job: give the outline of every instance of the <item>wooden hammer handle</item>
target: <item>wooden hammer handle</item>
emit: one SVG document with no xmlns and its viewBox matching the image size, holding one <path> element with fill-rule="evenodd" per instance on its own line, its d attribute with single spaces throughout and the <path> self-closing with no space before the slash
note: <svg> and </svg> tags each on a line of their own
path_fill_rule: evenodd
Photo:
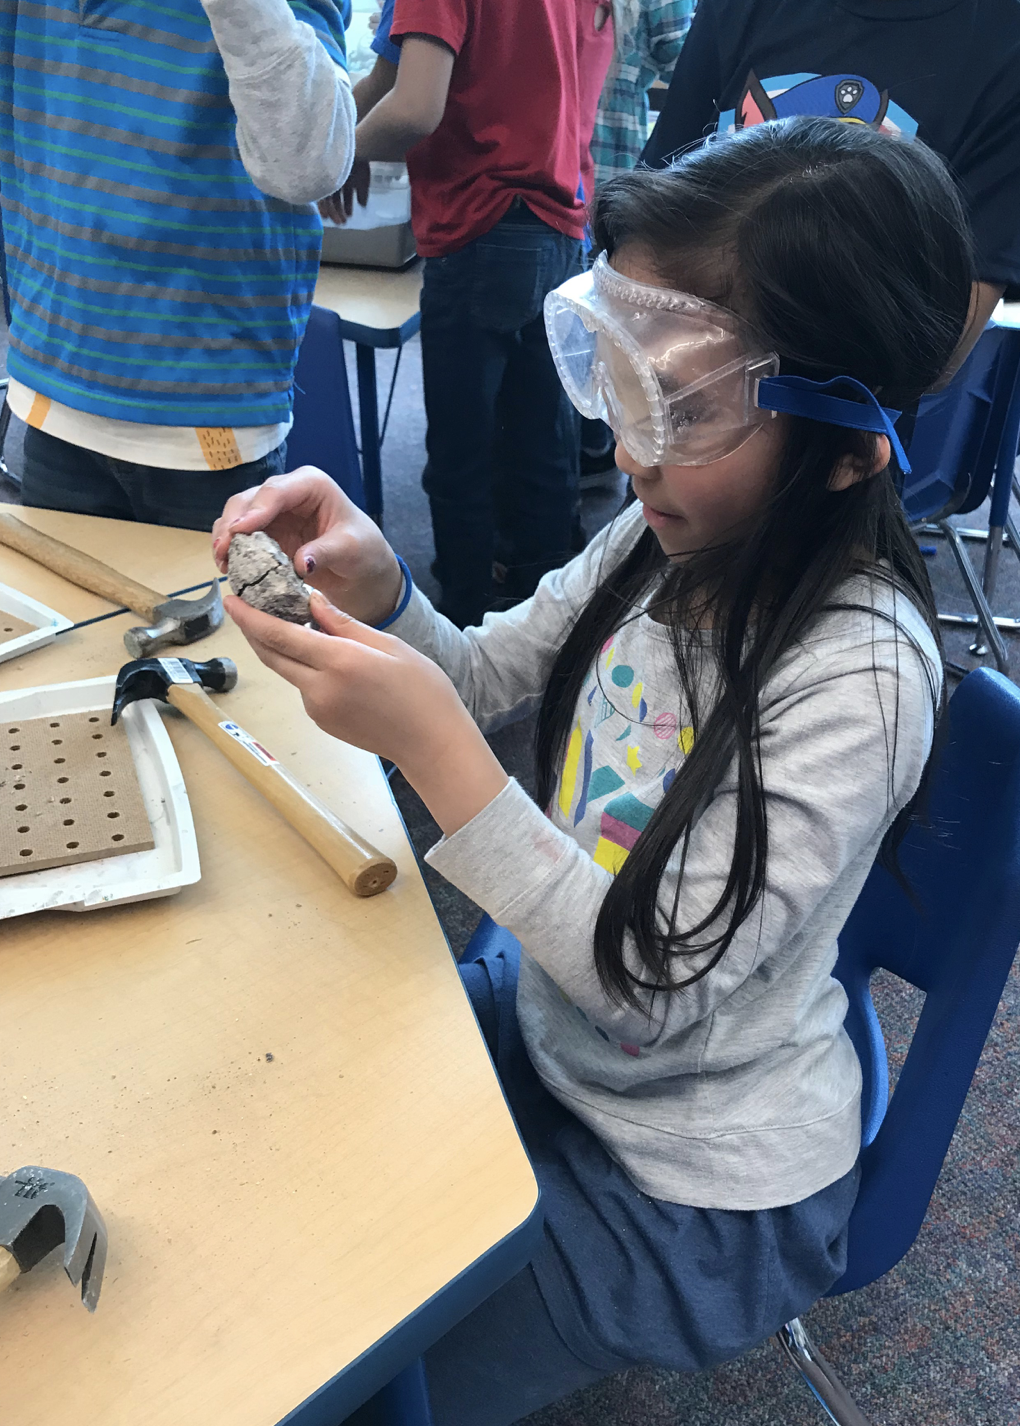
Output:
<svg viewBox="0 0 1020 1426">
<path fill-rule="evenodd" d="M 16 550 L 77 585 L 117 605 L 123 605 L 137 613 L 150 625 L 156 621 L 155 606 L 163 602 L 165 596 L 130 579 L 85 553 L 46 534 L 5 513 L 0 513 L 0 543 Z"/>
<path fill-rule="evenodd" d="M 14 1256 L 6 1248 L 0 1248 L 0 1294 L 12 1284 L 20 1274 L 21 1270 Z"/>
<path fill-rule="evenodd" d="M 265 797 L 339 875 L 354 894 L 365 897 L 384 891 L 394 880 L 398 872 L 395 863 L 364 840 L 309 791 L 260 744 L 236 724 L 230 721 L 197 683 L 172 684 L 167 693 L 168 701 L 204 732 L 253 787 Z"/>
</svg>

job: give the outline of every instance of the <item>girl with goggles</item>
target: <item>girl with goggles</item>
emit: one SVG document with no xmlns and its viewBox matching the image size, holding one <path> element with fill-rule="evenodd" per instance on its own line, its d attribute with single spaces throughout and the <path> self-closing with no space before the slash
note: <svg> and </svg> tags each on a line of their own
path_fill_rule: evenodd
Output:
<svg viewBox="0 0 1020 1426">
<path fill-rule="evenodd" d="M 847 998 L 833 975 L 837 936 L 877 855 L 893 857 L 923 779 L 944 694 L 937 620 L 924 565 L 903 518 L 893 477 L 907 462 L 890 423 L 939 379 L 967 325 L 972 269 L 965 223 L 951 178 L 924 146 L 826 119 L 761 124 L 684 156 L 672 171 L 625 174 L 603 187 L 591 215 L 599 261 L 548 301 L 549 342 L 564 384 L 581 411 L 611 420 L 637 497 L 567 568 L 545 576 L 532 600 L 462 632 L 436 613 L 375 526 L 323 476 L 304 470 L 232 501 L 213 534 L 221 565 L 232 530 L 269 529 L 313 585 L 316 629 L 286 625 L 233 600 L 230 610 L 263 659 L 296 685 L 321 728 L 395 762 L 445 833 L 427 860 L 493 918 L 461 963 L 461 974 L 543 1190 L 544 1231 L 529 1265 L 424 1355 L 435 1426 L 503 1426 L 608 1373 L 643 1363 L 694 1372 L 739 1355 L 809 1308 L 843 1273 L 861 1137 L 860 1068 L 843 1024 Z M 505 773 L 482 733 L 538 711 L 536 801 Z"/>
</svg>

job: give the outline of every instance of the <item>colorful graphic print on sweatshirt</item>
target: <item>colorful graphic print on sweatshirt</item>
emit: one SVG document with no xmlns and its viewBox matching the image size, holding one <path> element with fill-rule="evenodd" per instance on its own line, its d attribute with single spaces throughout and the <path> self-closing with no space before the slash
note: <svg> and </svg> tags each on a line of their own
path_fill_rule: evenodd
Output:
<svg viewBox="0 0 1020 1426">
<path fill-rule="evenodd" d="M 658 641 L 652 646 L 664 654 L 654 667 L 642 671 L 627 659 L 630 625 L 606 643 L 584 685 L 568 745 L 552 815 L 588 851 L 598 865 L 615 874 L 623 864 L 694 742 L 693 728 L 681 715 L 675 670 L 667 640 Z M 642 650 L 647 657 L 648 641 L 641 639 Z"/>
</svg>

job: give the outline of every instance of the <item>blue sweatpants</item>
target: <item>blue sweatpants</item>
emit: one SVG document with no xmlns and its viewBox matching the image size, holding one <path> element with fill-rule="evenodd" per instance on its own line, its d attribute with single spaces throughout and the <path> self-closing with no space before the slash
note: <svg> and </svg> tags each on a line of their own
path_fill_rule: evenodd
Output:
<svg viewBox="0 0 1020 1426">
<path fill-rule="evenodd" d="M 656 1200 L 641 1192 L 588 1129 L 543 1087 L 527 1055 L 515 1014 L 520 947 L 504 932 L 497 948 L 461 963 L 461 974 L 540 1184 L 545 1221 L 543 1241 L 531 1264 L 468 1316 L 426 1353 L 425 1362 L 435 1426 L 504 1426 L 612 1372 L 644 1364 L 682 1371 L 706 1370 L 745 1353 L 813 1304 L 842 1273 L 845 1265 L 847 1224 L 857 1191 L 858 1169 L 798 1204 L 750 1212 L 698 1208 Z"/>
</svg>

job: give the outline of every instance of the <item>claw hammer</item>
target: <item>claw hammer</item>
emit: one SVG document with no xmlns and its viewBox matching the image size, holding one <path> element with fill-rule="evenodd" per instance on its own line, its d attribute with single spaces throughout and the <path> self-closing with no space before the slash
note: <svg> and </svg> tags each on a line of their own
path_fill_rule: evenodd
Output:
<svg viewBox="0 0 1020 1426">
<path fill-rule="evenodd" d="M 125 706 L 140 699 L 154 698 L 170 704 L 192 721 L 340 876 L 353 893 L 364 898 L 382 892 L 397 878 L 396 864 L 362 838 L 308 790 L 258 742 L 240 726 L 224 717 L 221 709 L 207 696 L 206 687 L 221 693 L 237 686 L 237 667 L 230 659 L 218 658 L 202 662 L 170 657 L 139 660 L 122 666 L 117 679 L 111 721 L 114 725 Z"/>
</svg>

